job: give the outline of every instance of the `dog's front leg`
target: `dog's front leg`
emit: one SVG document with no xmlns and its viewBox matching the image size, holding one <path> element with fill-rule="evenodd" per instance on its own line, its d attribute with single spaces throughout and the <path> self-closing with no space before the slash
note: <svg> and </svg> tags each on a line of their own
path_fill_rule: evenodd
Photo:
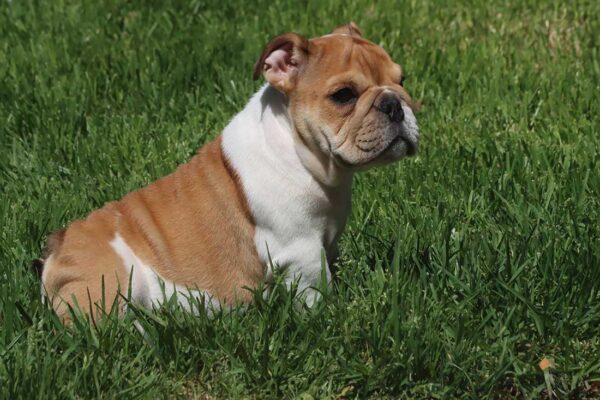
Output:
<svg viewBox="0 0 600 400">
<path fill-rule="evenodd" d="M 289 268 L 285 279 L 286 285 L 290 288 L 297 283 L 298 293 L 298 298 L 305 302 L 309 307 L 314 306 L 321 296 L 321 290 L 330 284 L 332 275 L 326 257 L 316 258 L 309 262 L 306 261 Z"/>
</svg>

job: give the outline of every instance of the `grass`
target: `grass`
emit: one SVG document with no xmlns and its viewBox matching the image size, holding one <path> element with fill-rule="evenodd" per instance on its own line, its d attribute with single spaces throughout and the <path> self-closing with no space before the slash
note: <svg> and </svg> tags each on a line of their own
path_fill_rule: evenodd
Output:
<svg viewBox="0 0 600 400">
<path fill-rule="evenodd" d="M 430 1 L 295 2 L 286 0 L 125 2 L 1 1 L 0 7 L 0 398 L 334 398 L 579 398 L 599 396 L 600 364 L 600 49 L 600 3 L 587 1 L 440 2 Z M 253 64 L 269 37 L 291 30 L 315 37 L 350 19 L 356 21 L 370 39 L 383 45 L 408 73 L 407 89 L 425 104 L 420 116 L 423 140 L 419 157 L 356 177 L 352 215 L 342 240 L 338 284 L 314 310 L 299 310 L 292 301 L 293 294 L 277 284 L 268 299 L 259 298 L 247 312 L 195 317 L 168 306 L 151 314 L 138 309 L 136 314 L 95 326 L 81 322 L 68 331 L 39 300 L 39 282 L 28 268 L 50 231 L 166 174 L 190 158 L 199 147 L 218 133 L 261 83 L 250 80 Z M 544 356 L 556 364 L 544 375 L 537 365 Z M 144 337 L 131 325 L 134 315 L 148 333 Z"/>
</svg>

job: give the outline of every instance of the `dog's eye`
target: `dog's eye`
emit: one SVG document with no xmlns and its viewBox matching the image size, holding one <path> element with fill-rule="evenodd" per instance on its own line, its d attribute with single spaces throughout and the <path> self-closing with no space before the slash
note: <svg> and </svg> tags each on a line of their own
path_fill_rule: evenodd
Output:
<svg viewBox="0 0 600 400">
<path fill-rule="evenodd" d="M 353 89 L 349 87 L 345 87 L 333 93 L 330 97 L 331 97 L 334 102 L 341 104 L 345 104 L 355 100 L 357 96 Z"/>
</svg>

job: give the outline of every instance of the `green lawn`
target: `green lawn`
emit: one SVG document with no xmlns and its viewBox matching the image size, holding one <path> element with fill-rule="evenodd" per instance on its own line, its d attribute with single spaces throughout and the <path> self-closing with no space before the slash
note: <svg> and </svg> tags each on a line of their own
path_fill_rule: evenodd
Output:
<svg viewBox="0 0 600 400">
<path fill-rule="evenodd" d="M 600 397 L 600 17 L 599 1 L 514 1 L 494 6 L 486 0 L 458 1 L 232 1 L 98 2 L 5 0 L 0 2 L 0 398 L 259 398 L 546 398 L 548 386 L 560 398 Z M 338 284 L 314 310 L 300 310 L 291 300 L 293 294 L 276 284 L 271 296 L 241 313 L 194 317 L 172 307 L 111 320 L 97 327 L 82 322 L 67 331 L 40 301 L 38 281 L 29 268 L 50 232 L 104 204 L 165 175 L 190 158 L 201 145 L 218 134 L 261 83 L 251 79 L 253 65 L 269 37 L 290 30 L 316 37 L 350 20 L 357 22 L 367 37 L 386 48 L 407 72 L 406 86 L 415 99 L 423 99 L 421 149 L 418 157 L 356 176 L 352 216 L 341 242 Z M 537 363 L 545 357 L 554 359 L 555 366 L 545 378 Z M 131 325 L 134 317 L 146 328 L 145 338 Z"/>
</svg>

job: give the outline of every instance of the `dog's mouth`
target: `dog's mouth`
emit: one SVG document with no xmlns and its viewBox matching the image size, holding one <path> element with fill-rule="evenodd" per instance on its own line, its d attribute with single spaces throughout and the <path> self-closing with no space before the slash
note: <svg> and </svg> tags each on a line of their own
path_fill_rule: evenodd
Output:
<svg viewBox="0 0 600 400">
<path fill-rule="evenodd" d="M 347 168 L 360 168 L 367 167 L 374 162 L 376 163 L 381 162 L 385 163 L 394 161 L 403 157 L 416 155 L 418 148 L 418 139 L 414 139 L 408 134 L 404 132 L 398 132 L 398 134 L 380 151 L 369 158 L 359 163 L 351 162 L 345 158 L 343 154 L 339 152 L 332 152 L 334 159 L 339 166 Z M 401 144 L 404 144 L 405 150 L 399 154 L 394 154 L 401 150 L 396 148 Z"/>
<path fill-rule="evenodd" d="M 417 154 L 419 146 L 420 131 L 412 113 L 405 111 L 406 117 L 403 121 L 388 121 L 384 126 L 380 127 L 376 135 L 353 135 L 341 145 L 329 149 L 334 161 L 339 167 L 362 170 L 375 166 L 383 165 L 397 161 L 405 157 L 411 157 Z"/>
<path fill-rule="evenodd" d="M 381 154 L 385 154 L 387 152 L 400 142 L 404 142 L 406 149 L 406 156 L 412 156 L 416 155 L 418 148 L 418 142 L 412 139 L 407 135 L 401 132 L 385 147 Z"/>
</svg>

